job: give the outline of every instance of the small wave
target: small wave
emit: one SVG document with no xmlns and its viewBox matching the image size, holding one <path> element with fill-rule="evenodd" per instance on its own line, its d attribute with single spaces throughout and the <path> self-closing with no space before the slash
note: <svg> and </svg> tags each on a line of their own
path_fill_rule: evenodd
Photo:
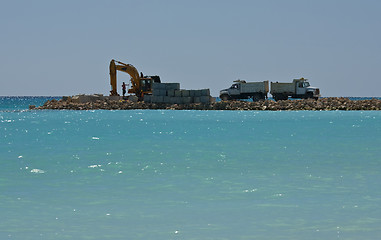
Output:
<svg viewBox="0 0 381 240">
<path fill-rule="evenodd" d="M 88 168 L 95 168 L 103 166 L 101 165 L 92 165 L 88 166 Z"/>
<path fill-rule="evenodd" d="M 37 174 L 41 174 L 45 173 L 45 171 L 40 169 L 33 169 L 29 172 Z"/>
</svg>

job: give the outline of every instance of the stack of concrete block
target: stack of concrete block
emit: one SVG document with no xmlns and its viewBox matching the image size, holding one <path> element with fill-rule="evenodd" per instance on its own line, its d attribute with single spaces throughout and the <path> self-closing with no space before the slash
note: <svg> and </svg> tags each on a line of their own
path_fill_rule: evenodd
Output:
<svg viewBox="0 0 381 240">
<path fill-rule="evenodd" d="M 210 89 L 194 90 L 188 90 L 180 89 L 180 83 L 154 83 L 152 87 L 152 95 L 144 95 L 144 102 L 157 103 L 164 103 L 179 104 L 202 103 L 211 103 Z"/>
</svg>

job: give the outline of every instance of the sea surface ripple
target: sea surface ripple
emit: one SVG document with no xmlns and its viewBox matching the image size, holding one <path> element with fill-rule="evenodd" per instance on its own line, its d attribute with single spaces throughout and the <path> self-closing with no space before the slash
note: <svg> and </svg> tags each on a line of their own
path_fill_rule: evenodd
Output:
<svg viewBox="0 0 381 240">
<path fill-rule="evenodd" d="M 381 115 L 380 111 L 352 112 L 337 111 L 329 112 L 297 111 L 285 112 L 133 110 L 126 111 L 0 111 L 0 239 L 201 239 L 377 239 L 381 234 Z"/>
</svg>

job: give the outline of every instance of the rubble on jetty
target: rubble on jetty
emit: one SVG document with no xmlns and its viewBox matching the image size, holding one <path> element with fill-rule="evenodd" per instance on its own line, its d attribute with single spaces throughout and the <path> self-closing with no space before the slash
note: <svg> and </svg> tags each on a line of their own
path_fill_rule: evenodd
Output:
<svg viewBox="0 0 381 240">
<path fill-rule="evenodd" d="M 85 101 L 81 101 L 79 97 L 64 97 L 60 100 L 56 100 L 54 99 L 46 102 L 43 106 L 37 107 L 31 105 L 29 109 L 54 109 L 61 110 L 65 109 L 70 110 L 94 110 L 98 109 L 113 110 L 153 109 L 186 110 L 257 110 L 280 111 L 289 111 L 302 110 L 321 111 L 344 110 L 381 110 L 381 100 L 375 98 L 367 100 L 351 100 L 347 98 L 339 97 L 321 98 L 317 100 L 312 99 L 286 100 L 277 101 L 269 100 L 255 102 L 241 101 L 224 101 L 204 103 L 175 104 L 167 103 L 157 103 L 138 101 L 133 98 L 125 100 L 121 97 L 116 98 L 93 95 L 93 98 L 86 96 L 82 98 L 88 99 Z"/>
</svg>

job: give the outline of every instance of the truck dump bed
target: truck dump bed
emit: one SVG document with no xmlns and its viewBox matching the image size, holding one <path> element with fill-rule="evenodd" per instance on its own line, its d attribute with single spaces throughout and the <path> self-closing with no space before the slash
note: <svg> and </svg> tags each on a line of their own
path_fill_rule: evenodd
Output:
<svg viewBox="0 0 381 240">
<path fill-rule="evenodd" d="M 295 83 L 287 83 L 271 82 L 271 94 L 276 93 L 287 93 L 294 94 L 295 92 Z"/>
<path fill-rule="evenodd" d="M 262 82 L 255 82 L 241 83 L 241 93 L 250 93 L 257 92 L 266 93 L 266 95 L 269 91 L 269 85 L 268 81 L 264 81 Z"/>
</svg>

